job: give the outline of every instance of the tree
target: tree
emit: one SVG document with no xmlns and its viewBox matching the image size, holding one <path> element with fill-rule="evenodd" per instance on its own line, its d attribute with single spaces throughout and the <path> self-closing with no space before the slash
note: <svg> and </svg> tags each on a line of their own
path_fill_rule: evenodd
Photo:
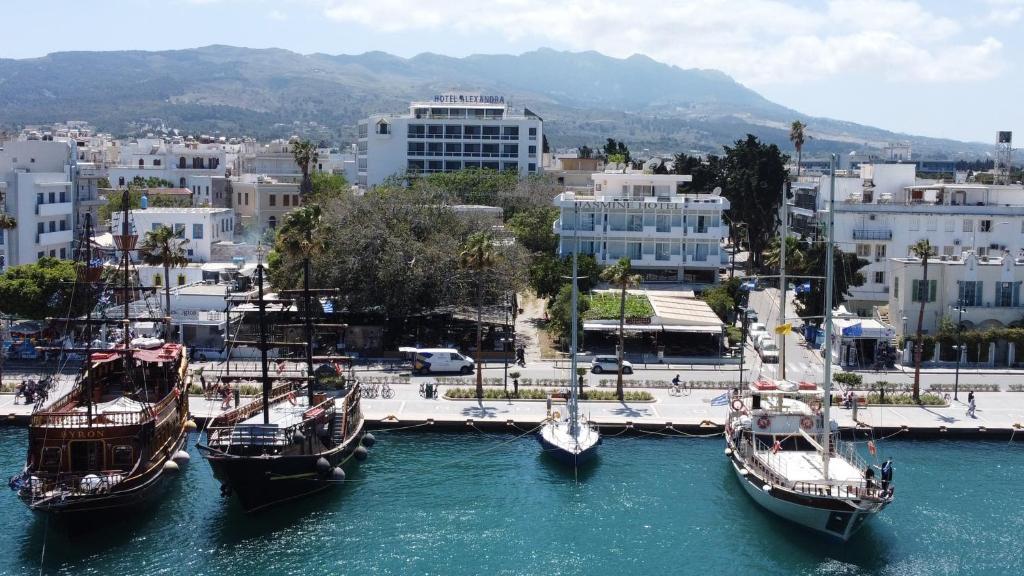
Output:
<svg viewBox="0 0 1024 576">
<path fill-rule="evenodd" d="M 673 174 L 688 175 L 692 176 L 692 181 L 681 186 L 681 192 L 705 193 L 710 192 L 716 187 L 723 185 L 724 181 L 723 162 L 721 157 L 714 155 L 710 155 L 704 160 L 696 156 L 690 156 L 684 153 L 674 155 L 673 161 Z"/>
<path fill-rule="evenodd" d="M 753 268 L 762 266 L 762 257 L 777 228 L 779 209 L 782 201 L 781 190 L 788 177 L 785 167 L 787 159 L 774 144 L 769 145 L 759 142 L 755 136 L 748 134 L 746 139 L 736 141 L 733 147 L 725 147 L 724 172 L 724 196 L 730 200 L 729 219 L 733 222 L 745 222 L 749 236 L 748 273 L 752 273 Z M 735 234 L 736 227 L 731 227 L 731 234 Z M 738 239 L 734 237 L 732 243 L 737 244 Z"/>
<path fill-rule="evenodd" d="M 477 302 L 476 385 L 476 394 L 478 399 L 483 399 L 482 368 L 483 361 L 482 354 L 482 310 L 483 306 L 482 287 L 484 274 L 495 265 L 496 257 L 492 236 L 486 232 L 477 232 L 468 239 L 459 257 L 460 266 L 464 269 L 472 272 L 475 278 Z"/>
<path fill-rule="evenodd" d="M 0 215 L 0 231 L 13 229 L 17 227 L 17 221 L 15 217 L 3 211 Z"/>
<path fill-rule="evenodd" d="M 579 158 L 584 159 L 588 159 L 592 158 L 593 150 L 589 146 L 583 145 L 578 148 L 578 154 Z"/>
<path fill-rule="evenodd" d="M 517 241 L 531 252 L 550 254 L 557 250 L 559 239 L 553 232 L 553 224 L 558 217 L 558 211 L 555 207 L 541 206 L 518 211 L 506 221 L 505 225 L 515 236 Z"/>
<path fill-rule="evenodd" d="M 45 257 L 35 263 L 9 267 L 0 277 L 0 312 L 27 319 L 40 320 L 50 317 L 73 317 L 84 313 L 88 304 L 84 298 L 84 293 L 70 290 L 68 285 L 76 280 L 76 270 L 74 261 Z M 76 302 L 68 301 L 72 294 L 76 295 Z M 79 301 L 78 296 L 83 296 Z"/>
<path fill-rule="evenodd" d="M 786 268 L 788 273 L 806 273 L 806 251 L 809 247 L 796 237 L 790 236 L 786 238 Z M 770 269 L 774 270 L 779 268 L 781 263 L 781 254 L 779 238 L 776 236 L 772 240 L 764 254 L 763 264 Z"/>
<path fill-rule="evenodd" d="M 789 135 L 789 139 L 793 143 L 798 155 L 797 166 L 798 170 L 797 175 L 799 178 L 801 170 L 802 150 L 805 140 L 805 131 L 806 125 L 800 121 L 797 120 L 792 122 Z"/>
<path fill-rule="evenodd" d="M 191 207 L 191 198 L 173 195 L 156 194 L 154 195 L 148 195 L 149 207 Z M 101 223 L 110 220 L 111 213 L 122 209 L 120 199 L 122 195 L 120 191 L 116 195 L 117 201 L 107 197 L 107 202 L 98 208 L 98 218 Z M 144 191 L 133 183 L 128 186 L 129 194 L 129 208 L 133 210 L 141 208 L 141 199 Z"/>
<path fill-rule="evenodd" d="M 614 156 L 618 158 L 618 163 L 629 164 L 632 159 L 628 146 L 621 141 L 618 141 L 612 138 L 608 138 L 603 148 L 603 154 L 608 160 L 608 162 L 613 162 L 612 157 Z"/>
<path fill-rule="evenodd" d="M 546 154 L 550 153 L 550 149 L 548 140 L 546 134 L 542 134 L 542 153 Z"/>
<path fill-rule="evenodd" d="M 554 254 L 541 253 L 533 255 L 529 268 L 529 284 L 539 298 L 551 298 L 557 295 L 563 287 L 568 284 L 571 276 L 571 256 L 561 258 Z M 600 272 L 600 267 L 593 255 L 579 254 L 577 260 L 577 275 L 579 279 L 579 291 L 585 292 L 591 289 L 597 282 Z"/>
<path fill-rule="evenodd" d="M 619 341 L 617 354 L 618 364 L 616 391 L 617 396 L 620 401 L 624 400 L 623 381 L 624 330 L 625 306 L 627 288 L 637 285 L 643 280 L 639 275 L 633 275 L 629 258 L 623 257 L 617 263 L 606 268 L 600 273 L 600 278 L 621 289 L 618 339 Z M 576 350 L 571 352 L 575 354 Z"/>
<path fill-rule="evenodd" d="M 316 164 L 318 157 L 318 153 L 316 147 L 309 140 L 293 141 L 293 156 L 302 173 L 302 180 L 300 186 L 300 191 L 303 196 L 307 196 L 313 192 L 313 186 L 310 174 L 310 164 Z"/>
<path fill-rule="evenodd" d="M 923 239 L 911 246 L 911 251 L 917 258 L 921 259 L 922 267 L 922 279 L 919 283 L 917 296 L 920 302 L 915 342 L 914 360 L 915 366 L 912 395 L 915 402 L 920 402 L 920 371 L 922 360 L 924 342 L 923 341 L 923 324 L 926 305 L 930 299 L 930 294 L 928 278 L 928 260 L 936 252 L 928 239 Z"/>
<path fill-rule="evenodd" d="M 324 202 L 331 198 L 350 193 L 349 184 L 344 176 L 340 174 L 318 172 L 311 175 L 312 190 L 311 197 L 308 201 L 313 202 Z"/>
<path fill-rule="evenodd" d="M 848 299 L 850 287 L 861 286 L 864 282 L 864 277 L 860 270 L 869 263 L 851 253 L 846 253 L 833 246 L 833 307 L 838 307 Z M 798 281 L 800 276 L 824 277 L 827 263 L 826 256 L 826 243 L 813 243 L 806 250 L 802 246 L 796 251 L 787 253 L 787 273 L 792 273 L 793 281 Z M 824 309 L 825 284 L 823 280 L 811 279 L 810 290 L 796 295 L 796 312 L 802 319 L 820 319 L 827 313 Z M 804 261 L 803 269 L 790 266 L 790 254 L 794 254 L 794 262 Z"/>
<path fill-rule="evenodd" d="M 562 337 L 568 335 L 572 329 L 571 311 L 572 307 L 571 302 L 572 286 L 567 281 L 549 301 L 548 307 L 549 317 L 549 328 L 555 333 Z M 588 298 L 577 298 L 577 330 L 582 330 L 583 316 L 590 306 Z"/>
<path fill-rule="evenodd" d="M 184 236 L 184 229 L 176 231 L 169 227 L 162 225 L 146 233 L 144 240 L 139 249 L 140 258 L 148 265 L 164 267 L 164 283 L 166 314 L 170 315 L 170 285 L 169 270 L 173 267 L 183 267 L 189 263 L 184 246 L 188 241 Z"/>
</svg>

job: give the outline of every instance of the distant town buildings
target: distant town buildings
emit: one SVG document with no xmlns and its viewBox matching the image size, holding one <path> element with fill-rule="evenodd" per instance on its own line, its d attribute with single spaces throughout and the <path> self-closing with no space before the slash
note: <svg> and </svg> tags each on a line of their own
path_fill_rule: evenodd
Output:
<svg viewBox="0 0 1024 576">
<path fill-rule="evenodd" d="M 391 176 L 448 172 L 471 168 L 486 168 L 496 170 L 513 170 L 524 176 L 540 170 L 543 138 L 543 120 L 529 110 L 515 111 L 508 107 L 503 97 L 460 94 L 437 95 L 432 101 L 413 102 L 407 114 L 374 114 L 358 124 L 358 185 L 365 188 L 379 184 Z"/>
<path fill-rule="evenodd" d="M 146 208 L 129 212 L 129 221 L 142 242 L 146 232 L 165 226 L 181 233 L 182 237 L 188 241 L 184 247 L 189 259 L 194 262 L 208 262 L 211 255 L 211 245 L 220 241 L 231 242 L 234 238 L 234 215 L 231 209 L 223 208 Z M 111 220 L 111 232 L 118 233 L 123 217 L 121 212 L 113 212 Z"/>
</svg>

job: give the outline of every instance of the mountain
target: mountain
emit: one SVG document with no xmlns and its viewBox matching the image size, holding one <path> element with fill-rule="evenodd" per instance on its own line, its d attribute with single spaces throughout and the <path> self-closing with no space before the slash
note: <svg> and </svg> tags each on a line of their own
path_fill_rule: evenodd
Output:
<svg viewBox="0 0 1024 576">
<path fill-rule="evenodd" d="M 599 144 L 611 136 L 637 149 L 647 148 L 654 152 L 715 151 L 750 132 L 789 151 L 788 124 L 798 118 L 810 126 L 804 156 L 881 147 L 889 142 L 910 141 L 916 154 L 925 157 L 975 158 L 987 154 L 989 145 L 898 134 L 858 124 L 808 116 L 774 103 L 717 70 L 683 69 L 637 55 L 621 60 L 593 52 L 562 52 L 544 48 L 519 55 L 474 55 L 459 59 L 427 52 L 407 59 L 376 51 L 357 55 L 300 54 L 280 49 L 251 49 L 216 45 L 193 49 L 169 51 L 61 52 L 34 59 L 0 59 L 0 120 L 8 128 L 73 119 L 90 121 L 103 130 L 126 136 L 165 127 L 185 131 L 270 138 L 297 134 L 344 144 L 354 140 L 356 121 L 374 112 L 403 112 L 411 100 L 424 100 L 437 93 L 467 91 L 504 95 L 513 106 L 526 107 L 545 118 L 545 131 L 553 147 Z"/>
</svg>

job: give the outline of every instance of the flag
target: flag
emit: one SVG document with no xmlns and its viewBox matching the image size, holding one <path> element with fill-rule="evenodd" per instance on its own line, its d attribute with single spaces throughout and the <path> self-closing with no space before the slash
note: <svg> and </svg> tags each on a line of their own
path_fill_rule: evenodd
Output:
<svg viewBox="0 0 1024 576">
<path fill-rule="evenodd" d="M 332 314 L 334 311 L 334 304 L 332 300 L 325 298 L 320 299 L 323 310 L 325 314 Z"/>
<path fill-rule="evenodd" d="M 727 405 L 729 400 L 729 396 L 728 392 L 725 392 L 720 395 L 716 397 L 711 400 L 711 406 L 723 406 Z"/>
<path fill-rule="evenodd" d="M 785 335 L 791 333 L 793 327 L 791 323 L 786 323 L 778 326 L 774 328 L 775 334 Z"/>
</svg>

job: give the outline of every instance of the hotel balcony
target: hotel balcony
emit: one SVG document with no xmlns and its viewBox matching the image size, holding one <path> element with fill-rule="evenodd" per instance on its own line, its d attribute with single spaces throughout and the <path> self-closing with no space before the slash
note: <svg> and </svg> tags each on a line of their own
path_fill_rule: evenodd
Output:
<svg viewBox="0 0 1024 576">
<path fill-rule="evenodd" d="M 58 231 L 43 233 L 37 233 L 36 238 L 37 245 L 50 245 L 71 243 L 73 240 L 73 231 L 69 230 Z"/>
<path fill-rule="evenodd" d="M 61 202 L 57 203 L 36 204 L 36 214 L 40 216 L 47 217 L 70 215 L 73 213 L 73 204 L 70 202 Z"/>
<path fill-rule="evenodd" d="M 853 240 L 892 240 L 892 231 L 887 229 L 853 229 Z"/>
</svg>

